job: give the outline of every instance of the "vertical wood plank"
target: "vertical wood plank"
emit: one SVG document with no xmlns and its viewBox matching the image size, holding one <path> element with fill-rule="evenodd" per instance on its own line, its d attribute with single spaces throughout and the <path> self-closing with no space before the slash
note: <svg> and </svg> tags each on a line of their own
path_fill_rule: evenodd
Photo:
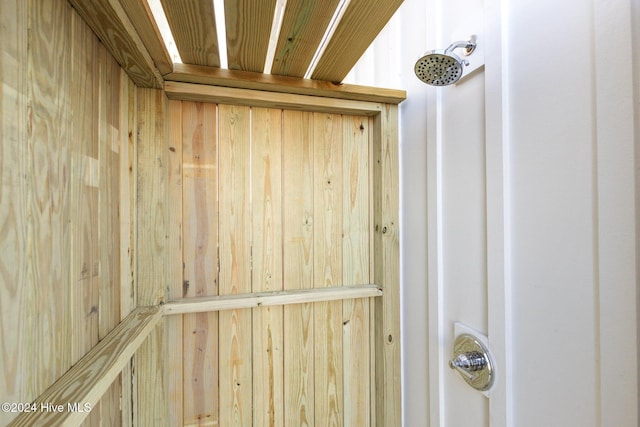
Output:
<svg viewBox="0 0 640 427">
<path fill-rule="evenodd" d="M 344 185 L 343 202 L 344 233 L 343 246 L 343 286 L 369 283 L 370 243 L 370 223 L 369 134 L 369 121 L 367 117 L 343 116 Z M 369 322 L 369 301 L 361 299 L 343 301 L 343 357 L 345 369 L 344 376 L 344 425 L 370 427 L 370 375 L 370 352 L 371 346 Z"/>
<path fill-rule="evenodd" d="M 342 119 L 340 115 L 313 113 L 313 196 L 314 200 L 313 207 L 314 228 L 313 237 L 313 282 L 315 287 L 330 287 L 341 286 L 343 275 L 342 269 L 343 171 L 343 142 Z M 342 301 L 314 303 L 314 371 L 315 425 L 343 426 L 342 307 Z"/>
<path fill-rule="evenodd" d="M 219 165 L 220 169 L 219 204 L 221 214 L 219 219 L 220 263 L 220 295 L 251 292 L 251 281 L 250 258 L 251 253 L 250 236 L 251 225 L 250 218 L 250 107 L 219 105 Z M 227 426 L 252 426 L 252 374 L 251 309 L 223 311 L 219 315 L 220 334 L 219 339 L 220 357 L 219 361 L 220 395 L 220 424 Z"/>
<path fill-rule="evenodd" d="M 136 270 L 136 233 L 137 225 L 136 221 L 137 191 L 137 150 L 136 146 L 137 130 L 137 96 L 135 84 L 121 68 L 120 73 L 120 162 L 120 213 L 121 247 L 120 251 L 121 261 L 120 281 L 121 291 L 120 311 L 122 320 L 135 308 L 137 299 L 137 290 L 135 281 L 137 277 Z"/>
<path fill-rule="evenodd" d="M 252 108 L 252 204 L 253 208 L 252 223 L 253 264 L 252 274 L 253 292 L 283 290 L 282 252 L 282 111 L 277 109 Z M 274 306 L 253 309 L 253 362 L 254 425 L 276 427 L 284 425 L 284 413 L 283 400 L 284 396 L 283 321 L 283 307 Z"/>
<path fill-rule="evenodd" d="M 28 245 L 33 236 L 32 205 L 34 172 L 32 166 L 27 129 L 27 21 L 27 3 L 22 0 L 0 1 L 0 78 L 2 82 L 0 90 L 0 340 L 2 347 L 0 354 L 0 375 L 3 379 L 0 383 L 0 395 L 7 402 L 31 401 L 36 397 L 35 391 L 29 388 L 28 382 L 34 367 L 33 363 L 35 332 L 29 319 L 37 316 L 37 307 L 32 303 L 36 285 L 33 280 L 34 254 Z M 18 414 L 0 412 L 0 424 L 5 425 Z"/>
<path fill-rule="evenodd" d="M 398 106 L 385 104 L 385 108 L 374 120 L 373 148 L 374 152 L 374 181 L 373 186 L 375 231 L 374 236 L 375 257 L 374 278 L 375 282 L 384 288 L 384 295 L 376 300 L 375 331 L 376 407 L 376 425 L 400 425 L 401 420 L 400 343 L 399 280 L 399 263 L 398 190 L 399 186 L 398 169 Z"/>
<path fill-rule="evenodd" d="M 167 106 L 167 99 L 162 91 L 151 89 L 137 89 L 138 107 L 138 132 L 137 145 L 138 149 L 137 194 L 137 249 L 138 253 L 137 272 L 137 289 L 138 305 L 157 305 L 164 300 L 167 286 L 168 260 L 167 250 L 168 194 L 167 182 L 168 176 L 168 149 L 165 118 Z M 135 355 L 138 388 L 137 401 L 137 424 L 143 426 L 155 426 L 166 425 L 168 413 L 165 399 L 164 324 L 158 324 Z"/>
<path fill-rule="evenodd" d="M 94 85 L 98 92 L 99 113 L 98 118 L 100 177 L 98 213 L 99 257 L 99 281 L 98 338 L 103 339 L 120 321 L 120 265 L 119 194 L 119 158 L 120 154 L 119 137 L 119 109 L 120 103 L 119 66 L 91 32 L 89 36 L 93 41 L 98 54 L 99 74 L 99 83 Z M 120 410 L 121 380 L 118 376 L 100 401 L 99 422 L 110 425 L 119 426 L 122 420 Z M 94 410 L 90 416 L 94 416 Z"/>
<path fill-rule="evenodd" d="M 74 201 L 74 208 L 70 210 L 71 248 L 71 269 L 73 288 L 70 307 L 74 332 L 72 339 L 72 363 L 77 362 L 98 340 L 99 289 L 98 228 L 98 207 L 100 168 L 98 148 L 98 106 L 100 73 L 95 42 L 90 31 L 78 15 L 71 14 L 72 57 L 71 70 L 74 89 L 71 93 L 71 113 L 73 117 L 74 125 L 71 129 L 71 139 L 77 142 L 71 146 L 71 197 Z"/>
<path fill-rule="evenodd" d="M 168 245 L 170 257 L 168 268 L 169 282 L 167 299 L 178 299 L 182 294 L 183 272 L 182 254 L 183 196 L 182 121 L 182 101 L 169 100 L 167 108 L 168 125 L 169 163 L 168 194 L 169 202 L 169 238 Z M 167 344 L 165 348 L 167 365 L 166 373 L 167 377 L 168 422 L 170 426 L 183 424 L 183 321 L 182 316 L 170 316 L 165 319 Z"/>
<path fill-rule="evenodd" d="M 313 287 L 313 180 L 312 113 L 285 110 L 283 116 L 283 222 L 284 226 L 283 267 L 284 289 L 307 289 Z M 285 426 L 313 426 L 315 418 L 314 411 L 314 364 L 313 307 L 311 303 L 284 306 L 284 358 L 286 368 L 284 374 L 284 390 Z"/>
<path fill-rule="evenodd" d="M 184 264 L 184 276 L 182 288 L 176 297 L 210 296 L 218 294 L 218 222 L 217 199 L 218 194 L 216 105 L 212 104 L 185 102 L 182 107 L 183 183 L 182 203 L 184 212 L 183 234 L 184 240 L 183 256 Z M 219 421 L 218 364 L 218 312 L 183 315 L 184 398 L 183 419 L 185 425 L 210 425 Z"/>
<path fill-rule="evenodd" d="M 28 2 L 29 20 L 29 49 L 28 60 L 29 92 L 29 151 L 32 155 L 33 179 L 29 184 L 33 190 L 27 217 L 32 223 L 33 233 L 30 237 L 29 257 L 33 257 L 28 273 L 29 281 L 34 282 L 34 294 L 27 297 L 24 304 L 34 308 L 33 318 L 24 326 L 34 334 L 33 347 L 26 349 L 27 354 L 32 356 L 27 369 L 30 377 L 27 394 L 34 398 L 42 392 L 71 366 L 71 311 L 66 309 L 70 303 L 72 279 L 69 260 L 71 237 L 68 225 L 70 208 L 69 193 L 70 180 L 66 175 L 71 167 L 68 143 L 70 136 L 70 122 L 71 34 L 70 7 L 67 3 L 53 0 L 32 0 Z"/>
<path fill-rule="evenodd" d="M 135 145 L 135 135 L 137 135 L 137 115 L 135 86 L 133 82 L 121 68 L 120 71 L 120 135 L 119 192 L 120 210 L 119 214 L 120 224 L 120 320 L 124 319 L 134 308 L 136 303 L 136 276 L 135 266 L 136 228 L 135 219 L 136 209 L 135 190 L 136 186 L 137 152 Z M 122 385 L 121 392 L 121 424 L 128 427 L 133 425 L 137 396 L 134 378 L 133 359 L 124 367 L 120 376 Z"/>
</svg>

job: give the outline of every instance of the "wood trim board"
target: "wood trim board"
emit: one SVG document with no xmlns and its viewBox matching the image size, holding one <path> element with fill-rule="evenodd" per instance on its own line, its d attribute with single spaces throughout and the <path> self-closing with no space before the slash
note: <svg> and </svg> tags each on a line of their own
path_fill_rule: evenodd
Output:
<svg viewBox="0 0 640 427">
<path fill-rule="evenodd" d="M 107 390 L 146 338 L 162 320 L 163 312 L 159 307 L 138 307 L 95 346 L 68 371 L 32 403 L 34 411 L 24 412 L 10 423 L 11 427 L 41 425 L 50 425 L 63 426 L 80 425 L 85 418 Z"/>
</svg>

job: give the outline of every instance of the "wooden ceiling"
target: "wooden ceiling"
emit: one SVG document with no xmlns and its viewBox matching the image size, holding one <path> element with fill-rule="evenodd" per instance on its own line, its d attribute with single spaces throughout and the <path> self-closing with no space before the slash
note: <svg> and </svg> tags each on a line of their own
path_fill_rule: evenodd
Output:
<svg viewBox="0 0 640 427">
<path fill-rule="evenodd" d="M 183 64 L 174 64 L 168 51 L 157 23 L 147 0 L 69 0 L 137 85 L 143 87 L 163 87 L 165 80 L 189 80 L 190 71 L 213 78 L 220 75 L 223 79 L 246 78 L 250 74 L 252 80 L 276 81 L 285 85 L 293 78 L 299 80 L 304 77 L 328 29 L 333 35 L 325 41 L 322 54 L 317 60 L 309 78 L 314 81 L 341 82 L 401 4 L 403 0 L 351 0 L 344 3 L 339 0 L 287 0 L 282 17 L 270 74 L 263 74 L 278 0 L 224 0 L 224 20 L 226 27 L 226 46 L 228 70 L 220 68 L 220 53 L 213 0 L 160 0 Z M 338 6 L 342 5 L 341 18 L 330 25 Z M 296 86 L 309 86 L 305 82 Z"/>
</svg>

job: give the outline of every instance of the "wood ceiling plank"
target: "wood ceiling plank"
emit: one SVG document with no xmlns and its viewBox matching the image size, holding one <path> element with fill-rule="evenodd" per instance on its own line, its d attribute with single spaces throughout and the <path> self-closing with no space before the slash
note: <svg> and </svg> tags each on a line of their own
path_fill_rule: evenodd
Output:
<svg viewBox="0 0 640 427">
<path fill-rule="evenodd" d="M 276 0 L 225 0 L 225 13 L 227 46 L 228 68 L 234 70 L 240 70 L 258 72 L 262 72 L 264 68 L 276 3 Z"/>
<path fill-rule="evenodd" d="M 351 0 L 344 14 L 312 74 L 312 79 L 325 80 L 337 82 L 342 81 L 393 15 L 404 0 Z"/>
<path fill-rule="evenodd" d="M 286 93 L 352 100 L 397 104 L 406 99 L 406 92 L 402 90 L 381 88 L 347 84 L 337 84 L 326 81 L 304 79 L 297 77 L 280 76 L 235 70 L 228 70 L 211 67 L 198 66 L 185 64 L 174 64 L 174 72 L 164 76 L 168 84 L 170 81 L 202 84 L 207 85 L 258 90 L 264 91 Z"/>
<path fill-rule="evenodd" d="M 160 31 L 147 1 L 145 0 L 119 0 L 134 27 L 138 29 L 138 33 L 160 73 L 164 75 L 171 72 L 173 68 L 173 63 L 165 45 Z"/>
<path fill-rule="evenodd" d="M 120 65 L 135 83 L 138 87 L 147 87 L 162 88 L 163 80 L 143 42 L 120 3 L 116 0 L 95 0 L 91 1 L 79 0 L 70 0 L 71 5 L 75 8 L 83 19 L 92 29 Z"/>
<path fill-rule="evenodd" d="M 271 74 L 299 77 L 303 77 L 308 68 L 328 26 L 340 0 L 315 1 L 311 0 L 288 0 L 276 49 Z"/>
<path fill-rule="evenodd" d="M 220 67 L 219 47 L 217 37 L 214 7 L 212 0 L 161 0 L 164 11 L 183 63 Z"/>
</svg>

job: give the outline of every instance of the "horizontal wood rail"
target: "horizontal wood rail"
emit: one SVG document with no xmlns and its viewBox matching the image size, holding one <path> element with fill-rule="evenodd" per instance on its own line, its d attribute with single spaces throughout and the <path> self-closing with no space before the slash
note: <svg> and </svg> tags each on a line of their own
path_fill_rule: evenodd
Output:
<svg viewBox="0 0 640 427">
<path fill-rule="evenodd" d="M 21 406 L 20 415 L 8 425 L 11 427 L 41 425 L 46 426 L 75 426 L 80 425 L 110 386 L 150 333 L 161 320 L 164 315 L 168 315 L 270 306 L 375 297 L 382 296 L 383 292 L 376 284 L 341 287 L 269 292 L 183 299 L 170 302 L 160 306 L 139 307 L 126 317 L 122 322 L 60 378 L 31 403 Z"/>
<path fill-rule="evenodd" d="M 373 297 L 381 296 L 383 292 L 381 288 L 375 285 L 358 285 L 351 286 L 328 288 L 320 288 L 290 291 L 280 291 L 230 295 L 205 297 L 190 298 L 172 301 L 163 306 L 164 314 L 168 315 L 216 311 L 249 308 L 264 306 L 282 305 L 326 301 Z"/>
<path fill-rule="evenodd" d="M 369 116 L 374 116 L 382 112 L 383 103 L 323 97 L 290 93 L 283 93 L 241 88 L 223 87 L 170 81 L 166 81 L 164 87 L 165 93 L 169 99 L 214 103 L 243 105 L 257 107 L 278 108 L 305 111 L 315 111 L 345 114 L 361 114 Z"/>
<path fill-rule="evenodd" d="M 91 410 L 98 402 L 149 334 L 161 320 L 163 314 L 159 307 L 139 307 L 132 312 L 101 341 L 94 347 L 68 371 L 38 397 L 28 408 L 29 412 L 23 412 L 21 407 L 17 409 L 22 413 L 8 426 L 79 426 Z"/>
</svg>

